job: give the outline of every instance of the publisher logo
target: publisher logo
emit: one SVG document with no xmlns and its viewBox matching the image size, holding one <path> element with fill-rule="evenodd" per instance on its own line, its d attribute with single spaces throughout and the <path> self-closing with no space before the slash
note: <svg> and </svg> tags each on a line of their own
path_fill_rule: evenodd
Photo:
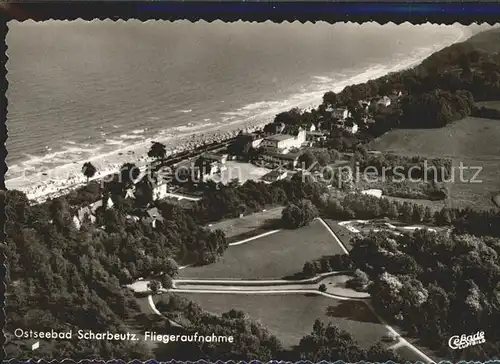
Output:
<svg viewBox="0 0 500 364">
<path fill-rule="evenodd" d="M 462 334 L 461 336 L 455 335 L 451 337 L 448 342 L 449 347 L 454 350 L 467 348 L 467 347 L 481 344 L 485 342 L 484 331 L 480 331 L 472 335 L 468 335 Z"/>
</svg>

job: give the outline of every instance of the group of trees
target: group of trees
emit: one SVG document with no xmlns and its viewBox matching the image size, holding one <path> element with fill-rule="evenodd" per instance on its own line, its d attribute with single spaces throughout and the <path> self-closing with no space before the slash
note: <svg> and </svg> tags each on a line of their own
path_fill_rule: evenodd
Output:
<svg viewBox="0 0 500 364">
<path fill-rule="evenodd" d="M 71 207 L 64 197 L 48 201 L 43 204 L 31 205 L 25 195 L 18 191 L 8 191 L 6 195 L 7 213 L 5 253 L 9 262 L 8 291 L 6 301 L 7 318 L 6 331 L 11 332 L 18 327 L 36 330 L 90 329 L 96 332 L 110 331 L 117 332 L 129 331 L 124 322 L 139 311 L 136 300 L 120 286 L 138 278 L 163 275 L 162 282 L 167 281 L 176 275 L 177 269 L 176 261 L 203 264 L 214 262 L 229 246 L 222 231 L 210 231 L 202 227 L 184 210 L 174 205 L 165 204 L 157 206 L 165 220 L 154 228 L 143 221 L 128 219 L 124 211 L 114 208 L 105 211 L 103 228 L 95 224 L 83 223 L 79 231 L 73 224 Z M 71 357 L 76 359 L 93 357 L 149 358 L 151 354 L 147 349 L 133 342 L 109 343 L 95 350 L 93 341 L 75 342 L 68 341 L 48 347 L 40 355 L 53 358 Z M 9 352 L 9 357 L 31 357 L 32 352 Z M 11 345 L 5 349 L 16 350 Z"/>
<path fill-rule="evenodd" d="M 267 361 L 278 358 L 283 353 L 283 346 L 277 337 L 273 335 L 262 325 L 252 320 L 241 311 L 231 310 L 221 315 L 216 315 L 203 311 L 199 305 L 183 297 L 173 294 L 167 294 L 156 305 L 157 309 L 164 315 L 177 322 L 182 322 L 187 334 L 198 332 L 198 336 L 217 336 L 234 337 L 234 342 L 187 342 L 180 345 L 177 351 L 173 351 L 169 348 L 166 356 L 180 360 L 197 360 L 202 359 L 215 361 L 220 360 L 242 360 L 246 361 L 255 360 Z M 164 332 L 168 334 L 168 326 Z"/>
<path fill-rule="evenodd" d="M 370 172 L 374 172 L 379 176 L 391 178 L 396 177 L 415 180 L 442 182 L 451 176 L 452 170 L 452 163 L 451 159 L 443 158 L 426 158 L 418 156 L 407 156 L 390 153 L 383 153 L 369 154 L 363 151 L 364 148 L 358 148 L 354 156 L 360 170 Z"/>
<path fill-rule="evenodd" d="M 437 350 L 446 358 L 473 360 L 487 360 L 500 356 L 500 329 L 496 323 L 500 318 L 500 266 L 498 258 L 500 251 L 500 239 L 491 237 L 438 233 L 427 230 L 418 230 L 413 233 L 397 236 L 387 233 L 371 233 L 354 242 L 350 255 L 354 265 L 367 274 L 373 282 L 370 289 L 375 307 L 402 325 L 413 335 L 419 336 L 426 344 Z M 458 333 L 472 334 L 478 331 L 485 331 L 486 344 L 470 347 L 460 351 L 450 349 L 447 344 L 448 338 Z"/>
<path fill-rule="evenodd" d="M 302 227 L 307 225 L 319 215 L 318 209 L 314 205 L 310 200 L 304 199 L 296 203 L 297 204 L 292 203 L 288 205 L 284 208 L 282 212 L 282 216 L 281 220 L 284 227 L 290 229 L 294 229 Z"/>
<path fill-rule="evenodd" d="M 5 331 L 10 334 L 17 328 L 45 331 L 53 330 L 58 331 L 85 329 L 101 332 L 108 330 L 114 332 L 129 332 L 124 322 L 140 310 L 133 296 L 121 288 L 120 284 L 127 280 L 148 262 L 150 266 L 156 265 L 164 269 L 166 256 L 149 254 L 141 255 L 136 249 L 142 249 L 144 241 L 139 231 L 133 233 L 110 234 L 92 227 L 77 231 L 72 224 L 67 202 L 60 200 L 42 205 L 30 205 L 25 195 L 16 191 L 7 191 L 6 197 L 7 207 L 6 241 L 4 252 L 9 263 L 9 273 L 6 278 L 9 288 L 6 297 L 6 307 L 7 319 Z M 76 359 L 105 357 L 146 358 L 152 355 L 143 344 L 129 341 L 101 342 L 81 341 L 60 341 L 41 346 L 37 356 L 48 358 L 61 358 L 70 357 Z M 5 346 L 8 357 L 27 358 L 34 356 L 30 348 L 16 348 L 14 343 Z"/>
<path fill-rule="evenodd" d="M 474 99 L 472 95 L 469 91 L 459 90 L 454 92 L 446 90 L 436 89 L 420 94 L 411 94 L 401 100 L 402 115 L 400 127 L 415 128 L 437 128 L 445 126 L 454 121 L 459 120 L 471 114 L 472 109 L 474 106 Z"/>
<path fill-rule="evenodd" d="M 298 158 L 299 167 L 309 170 L 314 170 L 320 167 L 328 166 L 329 165 L 340 159 L 340 153 L 334 149 L 322 148 L 309 148 Z"/>
<path fill-rule="evenodd" d="M 200 224 L 216 221 L 226 218 L 232 218 L 258 211 L 269 207 L 283 205 L 290 203 L 297 203 L 304 199 L 311 200 L 315 205 L 326 191 L 326 186 L 320 183 L 317 183 L 309 176 L 298 173 L 289 180 L 285 179 L 271 184 L 249 180 L 242 185 L 235 183 L 230 183 L 225 185 L 209 182 L 202 199 L 189 210 L 190 215 L 194 217 Z"/>
<path fill-rule="evenodd" d="M 380 343 L 374 345 L 367 350 L 360 348 L 357 343 L 349 333 L 341 329 L 330 322 L 325 323 L 317 319 L 313 326 L 312 332 L 301 339 L 298 346 L 294 350 L 293 360 L 299 359 L 314 362 L 328 361 L 329 362 L 336 362 L 340 360 L 351 363 L 363 361 L 368 362 L 385 362 L 392 361 L 396 363 L 401 362 L 401 358 L 393 351 L 389 349 L 385 349 Z"/>
</svg>

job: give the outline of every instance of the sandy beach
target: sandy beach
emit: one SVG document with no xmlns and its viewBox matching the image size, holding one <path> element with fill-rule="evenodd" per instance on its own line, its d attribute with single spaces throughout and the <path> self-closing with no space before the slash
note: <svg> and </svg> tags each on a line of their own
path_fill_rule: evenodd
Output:
<svg viewBox="0 0 500 364">
<path fill-rule="evenodd" d="M 64 194 L 68 191 L 84 184 L 86 179 L 81 172 L 82 164 L 89 161 L 96 166 L 98 173 L 92 179 L 99 179 L 116 172 L 123 163 L 130 162 L 134 163 L 140 167 L 144 167 L 151 160 L 146 156 L 152 141 L 163 142 L 167 147 L 169 155 L 185 150 L 192 149 L 203 144 L 226 139 L 236 135 L 239 131 L 244 130 L 250 131 L 269 123 L 277 113 L 296 107 L 304 110 L 316 107 L 321 103 L 324 90 L 312 93 L 297 95 L 296 102 L 292 96 L 291 103 L 284 104 L 282 108 L 274 107 L 260 113 L 258 118 L 250 117 L 240 119 L 236 117 L 223 121 L 206 125 L 197 125 L 186 130 L 178 129 L 171 133 L 159 134 L 155 137 L 128 145 L 117 145 L 115 150 L 83 160 L 70 162 L 49 170 L 41 170 L 27 171 L 22 175 L 11 179 L 7 173 L 6 185 L 8 189 L 16 189 L 25 192 L 30 200 L 40 202 Z M 334 84 L 328 88 L 335 92 L 340 92 L 346 85 L 363 83 L 371 79 L 375 79 L 390 73 L 414 67 L 431 54 L 451 44 L 463 41 L 470 36 L 464 31 L 460 29 L 461 33 L 452 43 L 437 44 L 426 52 L 400 63 L 386 67 L 372 67 L 355 76 Z"/>
</svg>

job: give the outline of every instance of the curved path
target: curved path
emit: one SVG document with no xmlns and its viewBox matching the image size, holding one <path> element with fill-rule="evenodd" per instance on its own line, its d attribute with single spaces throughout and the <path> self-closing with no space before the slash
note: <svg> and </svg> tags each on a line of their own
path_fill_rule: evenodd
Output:
<svg viewBox="0 0 500 364">
<path fill-rule="evenodd" d="M 181 293 L 218 293 L 225 294 L 229 293 L 236 294 L 315 294 L 339 300 L 363 300 L 378 319 L 394 337 L 399 340 L 389 348 L 395 349 L 404 345 L 419 356 L 423 362 L 429 363 L 436 362 L 405 339 L 379 316 L 368 301 L 370 297 L 367 293 L 354 291 L 341 286 L 343 282 L 339 281 L 338 277 L 345 277 L 344 272 L 330 272 L 310 278 L 301 280 L 252 280 L 208 279 L 183 279 L 173 280 L 173 287 L 169 290 L 161 289 L 162 292 L 174 291 Z M 149 280 L 140 280 L 128 286 L 136 292 L 149 292 L 148 286 Z M 322 218 L 318 218 L 339 245 L 346 255 L 350 253 L 330 227 Z M 281 230 L 275 230 L 228 245 L 232 246 L 244 244 L 264 236 L 276 233 Z M 151 295 L 148 295 L 148 302 L 153 312 L 161 315 L 155 305 Z M 319 282 L 324 282 L 327 287 L 326 293 L 319 291 Z M 189 266 L 184 266 L 179 269 L 183 269 Z"/>
</svg>

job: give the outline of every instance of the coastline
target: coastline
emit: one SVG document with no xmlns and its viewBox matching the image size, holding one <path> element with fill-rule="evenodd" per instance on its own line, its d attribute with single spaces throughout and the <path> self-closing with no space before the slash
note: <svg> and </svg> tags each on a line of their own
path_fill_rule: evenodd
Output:
<svg viewBox="0 0 500 364">
<path fill-rule="evenodd" d="M 73 189 L 83 186 L 86 182 L 86 178 L 82 175 L 81 170 L 83 163 L 90 161 L 95 165 L 98 171 L 91 180 L 101 179 L 116 172 L 123 163 L 129 162 L 135 163 L 139 168 L 143 168 L 152 160 L 146 156 L 153 139 L 149 139 L 138 144 L 132 144 L 110 152 L 76 162 L 69 163 L 49 170 L 43 170 L 39 168 L 31 175 L 24 174 L 18 177 L 5 180 L 9 189 L 17 189 L 26 193 L 29 199 L 38 203 L 64 194 Z M 167 155 L 171 155 L 209 143 L 222 141 L 232 137 L 242 130 L 251 131 L 261 127 L 271 121 L 277 113 L 296 107 L 303 109 L 307 109 L 318 106 L 322 102 L 323 91 L 316 93 L 310 93 L 308 99 L 297 100 L 292 106 L 286 105 L 281 110 L 271 109 L 260 114 L 258 118 L 250 117 L 232 121 L 206 125 L 196 125 L 192 131 L 187 131 L 164 137 L 160 134 L 153 140 L 166 144 L 168 151 Z M 460 34 L 454 41 L 432 46 L 432 49 L 415 57 L 387 67 L 380 65 L 366 69 L 361 74 L 338 82 L 330 89 L 335 92 L 339 92 L 347 85 L 363 83 L 383 76 L 389 73 L 395 72 L 414 67 L 430 55 L 452 44 L 464 41 L 470 36 L 464 29 L 460 29 Z"/>
</svg>

